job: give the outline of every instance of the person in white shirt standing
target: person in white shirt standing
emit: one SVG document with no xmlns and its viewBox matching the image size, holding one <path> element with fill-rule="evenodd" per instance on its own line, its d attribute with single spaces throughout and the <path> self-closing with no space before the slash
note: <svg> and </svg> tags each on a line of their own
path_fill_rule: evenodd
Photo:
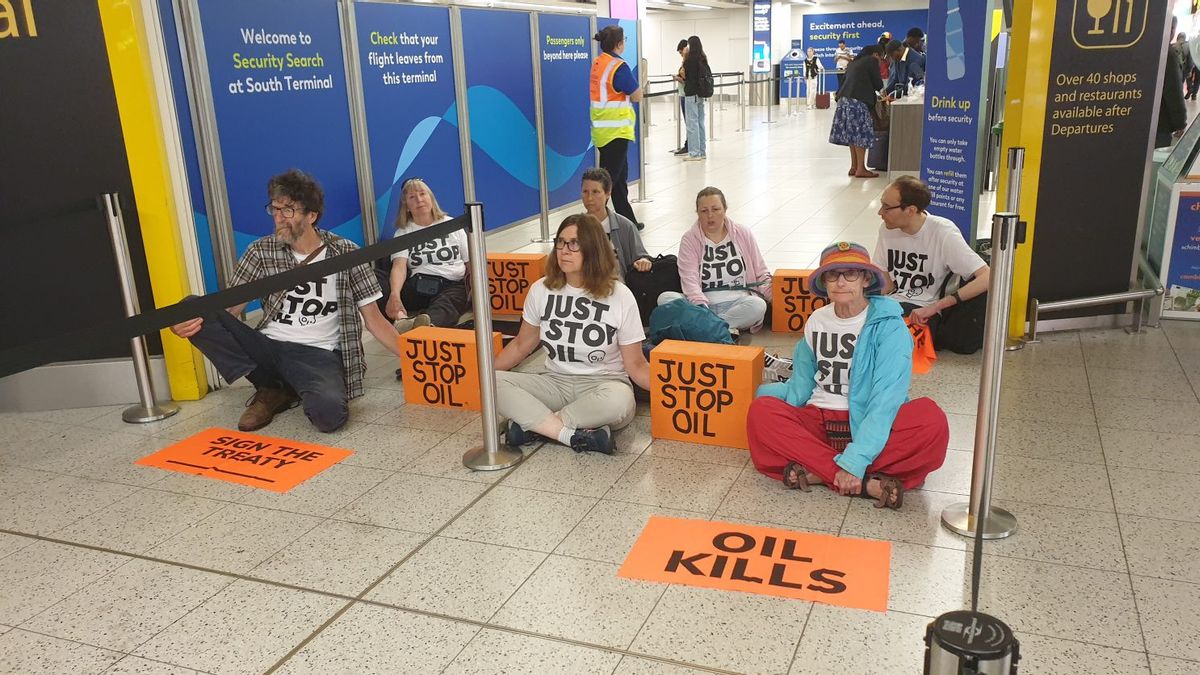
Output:
<svg viewBox="0 0 1200 675">
<path fill-rule="evenodd" d="M 837 48 L 834 55 L 837 80 L 839 90 L 845 80 L 845 71 L 852 61 L 854 57 L 854 53 L 846 44 L 844 40 L 839 40 Z"/>
<path fill-rule="evenodd" d="M 533 283 L 525 301 L 520 333 L 496 356 L 498 413 L 509 419 L 505 443 L 515 448 L 542 438 L 561 443 L 578 452 L 614 453 L 612 431 L 628 425 L 634 417 L 635 401 L 630 381 L 649 390 L 649 366 L 641 349 L 645 335 L 633 293 L 618 280 L 614 250 L 598 221 L 589 214 L 569 215 L 559 226 L 554 242 L 555 252 L 547 261 L 546 276 Z M 508 372 L 540 346 L 546 348 L 546 373 Z"/>
<path fill-rule="evenodd" d="M 414 247 L 394 253 L 391 257 L 390 290 L 386 312 L 392 318 L 399 334 L 420 326 L 454 327 L 470 304 L 466 275 L 466 265 L 469 260 L 469 249 L 465 231 L 458 230 L 447 235 L 424 242 Z M 426 183 L 421 178 L 411 178 L 402 183 L 402 201 L 396 221 L 395 237 L 417 232 L 426 227 L 449 220 Z"/>
<path fill-rule="evenodd" d="M 885 292 L 902 304 L 905 313 L 915 323 L 929 326 L 937 348 L 941 330 L 949 321 L 951 313 L 986 293 L 990 277 L 990 267 L 967 243 L 956 225 L 950 220 L 927 213 L 932 196 L 926 184 L 913 176 L 900 176 L 880 196 L 879 215 L 883 220 L 873 258 L 875 264 L 887 271 L 889 282 Z M 957 275 L 967 282 L 945 295 L 950 275 Z"/>
</svg>

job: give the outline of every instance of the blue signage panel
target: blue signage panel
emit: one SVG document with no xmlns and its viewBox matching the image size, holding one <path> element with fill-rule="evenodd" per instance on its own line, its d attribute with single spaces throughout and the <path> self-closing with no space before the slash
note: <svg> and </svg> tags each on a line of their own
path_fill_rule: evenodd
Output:
<svg viewBox="0 0 1200 675">
<path fill-rule="evenodd" d="M 771 72 L 773 60 L 771 50 L 771 32 L 772 10 L 771 0 L 755 0 L 752 4 L 753 13 L 752 22 L 751 72 L 760 74 Z"/>
<path fill-rule="evenodd" d="M 172 0 L 158 0 L 159 11 L 175 106 L 177 125 L 180 133 L 181 143 L 191 201 L 189 205 L 193 220 L 203 277 L 205 292 L 210 293 L 219 290 L 214 249 L 208 218 L 189 101 Z"/>
<path fill-rule="evenodd" d="M 463 213 L 464 193 L 456 103 L 454 69 L 448 8 L 369 2 L 355 3 L 356 30 L 373 179 L 374 200 L 382 239 L 391 236 L 395 229 L 403 182 L 409 178 L 419 177 L 430 186 L 443 210 L 452 215 Z"/>
<path fill-rule="evenodd" d="M 273 219 L 264 212 L 268 177 L 294 167 L 309 173 L 321 183 L 325 193 L 325 210 L 319 222 L 320 227 L 362 244 L 363 233 L 336 0 L 198 0 L 236 246 L 238 255 L 255 239 L 274 233 Z"/>
<path fill-rule="evenodd" d="M 1165 275 L 1166 293 L 1164 309 L 1164 316 L 1200 319 L 1200 192 L 1180 192 L 1174 227 L 1174 236 L 1168 252 L 1168 268 Z"/>
<path fill-rule="evenodd" d="M 931 0 L 929 13 L 933 28 L 927 49 L 925 108 L 922 148 L 921 174 L 933 194 L 929 212 L 951 219 L 959 228 L 969 242 L 973 240 L 980 169 L 980 121 L 987 108 L 983 76 L 988 67 L 991 6 L 984 3 L 953 0 Z"/>
<path fill-rule="evenodd" d="M 487 230 L 532 218 L 540 212 L 539 185 L 529 14 L 520 12 L 479 9 L 462 9 L 461 14 L 474 178 L 476 199 L 484 204 Z M 496 35 L 504 35 L 503 54 L 497 54 Z"/>
<path fill-rule="evenodd" d="M 835 66 L 834 56 L 839 40 L 844 40 L 851 51 L 856 55 L 863 47 L 877 43 L 883 32 L 889 32 L 893 38 L 902 41 L 910 28 L 917 27 L 925 31 L 930 13 L 926 10 L 898 10 L 891 11 L 853 12 L 830 14 L 806 14 L 803 18 L 803 46 L 805 50 L 810 47 L 814 48 L 815 54 L 827 71 L 832 71 Z M 831 73 L 825 76 L 825 91 L 836 92 L 837 84 L 835 75 Z"/>
<path fill-rule="evenodd" d="M 626 43 L 625 50 L 620 56 L 628 65 L 636 81 L 641 82 L 640 59 L 638 48 L 638 21 L 631 20 L 596 17 L 597 32 L 610 25 L 618 25 L 623 29 Z M 641 164 L 640 157 L 641 127 L 640 114 L 641 116 L 640 104 L 634 104 L 634 109 L 638 119 L 635 129 L 635 139 L 629 144 L 628 153 L 628 168 L 627 183 L 632 184 L 640 179 Z"/>
<path fill-rule="evenodd" d="M 581 174 L 596 163 L 595 152 L 590 139 L 589 95 L 586 84 L 590 75 L 591 53 L 590 19 L 586 17 L 551 14 L 539 14 L 538 18 L 545 146 L 549 208 L 556 209 L 579 199 Z"/>
</svg>

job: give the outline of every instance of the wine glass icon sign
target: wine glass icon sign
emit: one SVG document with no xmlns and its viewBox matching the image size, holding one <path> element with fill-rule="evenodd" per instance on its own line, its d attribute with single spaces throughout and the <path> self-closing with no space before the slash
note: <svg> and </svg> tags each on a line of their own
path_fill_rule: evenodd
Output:
<svg viewBox="0 0 1200 675">
<path fill-rule="evenodd" d="M 1086 32 L 1090 35 L 1097 35 L 1105 33 L 1100 27 L 1100 20 L 1106 16 L 1113 9 L 1113 0 L 1087 0 L 1086 10 L 1088 14 L 1094 21 L 1094 27 Z"/>
</svg>

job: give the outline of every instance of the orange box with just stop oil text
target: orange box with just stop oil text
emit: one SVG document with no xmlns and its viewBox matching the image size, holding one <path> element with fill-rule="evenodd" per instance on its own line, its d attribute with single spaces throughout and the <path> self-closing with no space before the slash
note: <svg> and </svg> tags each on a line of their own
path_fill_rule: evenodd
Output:
<svg viewBox="0 0 1200 675">
<path fill-rule="evenodd" d="M 518 253 L 488 253 L 489 302 L 493 315 L 521 315 L 525 298 L 532 283 L 543 277 L 548 254 Z"/>
<path fill-rule="evenodd" d="M 807 320 L 813 311 L 828 304 L 828 300 L 813 295 L 809 283 L 809 278 L 813 270 L 780 269 L 774 272 L 772 284 L 772 331 L 781 332 L 802 333 Z"/>
<path fill-rule="evenodd" d="M 651 418 L 653 438 L 675 440 L 701 444 L 748 449 L 746 418 L 756 390 L 762 382 L 763 348 L 670 340 L 665 340 L 651 351 Z"/>
<path fill-rule="evenodd" d="M 432 327 L 426 326 L 409 331 L 400 336 L 401 367 L 405 402 L 441 407 L 479 410 L 481 405 L 476 333 L 471 330 Z M 493 354 L 499 354 L 502 345 L 500 332 L 493 332 Z"/>
</svg>

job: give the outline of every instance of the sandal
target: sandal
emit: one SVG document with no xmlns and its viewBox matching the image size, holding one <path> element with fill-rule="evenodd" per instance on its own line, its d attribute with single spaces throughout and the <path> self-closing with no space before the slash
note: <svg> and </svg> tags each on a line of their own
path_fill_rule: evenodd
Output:
<svg viewBox="0 0 1200 675">
<path fill-rule="evenodd" d="M 811 488 L 807 480 L 807 469 L 797 462 L 789 462 L 786 466 L 783 473 L 782 482 L 785 488 L 792 489 L 798 489 L 803 492 L 810 492 Z"/>
<path fill-rule="evenodd" d="M 874 508 L 886 508 L 897 509 L 901 508 L 903 501 L 904 487 L 900 479 L 879 474 L 870 477 L 879 481 L 880 495 L 876 500 Z M 863 491 L 863 495 L 867 497 L 866 486 L 868 481 L 864 481 Z"/>
</svg>

